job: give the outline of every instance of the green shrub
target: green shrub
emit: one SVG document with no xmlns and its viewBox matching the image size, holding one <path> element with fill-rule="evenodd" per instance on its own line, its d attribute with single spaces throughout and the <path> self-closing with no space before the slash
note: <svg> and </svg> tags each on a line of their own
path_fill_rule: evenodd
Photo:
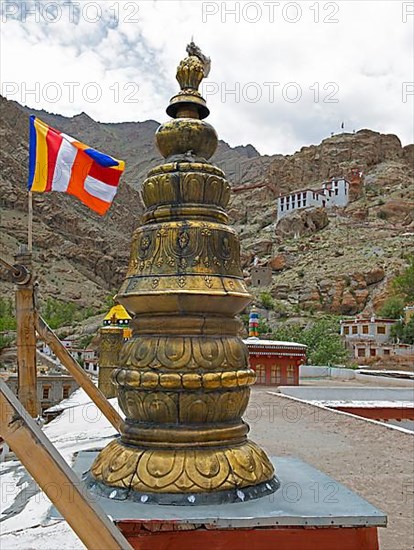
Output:
<svg viewBox="0 0 414 550">
<path fill-rule="evenodd" d="M 9 347 L 13 341 L 14 340 L 13 336 L 11 336 L 5 335 L 0 333 L 0 351 L 4 349 Z"/>
<path fill-rule="evenodd" d="M 401 297 L 397 296 L 392 296 L 385 301 L 383 305 L 378 312 L 381 317 L 389 319 L 398 319 L 403 316 L 404 310 L 404 301 Z"/>
<path fill-rule="evenodd" d="M 400 295 L 404 297 L 406 303 L 414 301 L 414 254 L 408 257 L 409 264 L 405 270 L 398 276 L 394 278 L 393 282 L 393 286 L 396 292 Z"/>
<path fill-rule="evenodd" d="M 260 295 L 260 300 L 262 305 L 265 309 L 270 310 L 274 309 L 274 301 L 270 293 L 268 292 L 261 292 Z"/>
<path fill-rule="evenodd" d="M 16 328 L 16 321 L 15 314 L 14 301 L 10 298 L 0 298 L 0 331 L 15 330 Z"/>
<path fill-rule="evenodd" d="M 45 304 L 41 308 L 41 314 L 50 327 L 53 329 L 59 328 L 66 325 L 73 325 L 95 314 L 94 308 L 90 307 L 86 308 L 77 304 L 69 302 L 63 302 L 52 298 L 48 298 Z"/>
</svg>

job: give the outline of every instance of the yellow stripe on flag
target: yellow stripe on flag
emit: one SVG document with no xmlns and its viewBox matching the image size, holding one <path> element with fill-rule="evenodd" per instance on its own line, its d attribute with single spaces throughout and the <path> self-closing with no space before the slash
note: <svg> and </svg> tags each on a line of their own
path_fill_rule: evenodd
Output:
<svg viewBox="0 0 414 550">
<path fill-rule="evenodd" d="M 48 175 L 48 154 L 46 137 L 48 132 L 48 127 L 36 118 L 34 122 L 37 134 L 36 157 L 36 167 L 33 185 L 30 191 L 37 192 L 44 192 L 46 188 Z"/>
<path fill-rule="evenodd" d="M 119 161 L 118 160 L 119 164 L 118 166 L 112 166 L 111 169 L 120 171 L 124 171 L 125 169 L 125 162 L 123 161 Z"/>
</svg>

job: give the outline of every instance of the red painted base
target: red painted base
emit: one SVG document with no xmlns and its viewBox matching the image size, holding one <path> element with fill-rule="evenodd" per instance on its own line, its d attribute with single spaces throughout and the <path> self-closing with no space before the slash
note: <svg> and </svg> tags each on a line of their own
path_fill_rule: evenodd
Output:
<svg viewBox="0 0 414 550">
<path fill-rule="evenodd" d="M 199 528 L 187 526 L 187 530 L 179 530 L 180 526 L 175 524 L 158 522 L 142 523 L 135 521 L 121 521 L 116 523 L 133 548 L 137 550 L 196 550 L 261 550 L 379 550 L 377 527 L 343 528 L 339 527 L 303 528 L 293 527 L 281 528 L 233 529 Z"/>
<path fill-rule="evenodd" d="M 341 406 L 335 406 L 334 409 L 364 417 L 365 418 L 381 421 L 382 420 L 392 420 L 403 421 L 414 420 L 414 407 L 363 407 Z"/>
</svg>

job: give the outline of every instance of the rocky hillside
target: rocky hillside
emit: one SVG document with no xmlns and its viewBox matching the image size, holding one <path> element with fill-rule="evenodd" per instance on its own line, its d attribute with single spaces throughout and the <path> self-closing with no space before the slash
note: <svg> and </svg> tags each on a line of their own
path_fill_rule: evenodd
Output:
<svg viewBox="0 0 414 550">
<path fill-rule="evenodd" d="M 263 177 L 267 187 L 233 195 L 231 211 L 237 228 L 241 234 L 245 275 L 249 276 L 254 256 L 259 257 L 259 265 L 272 267 L 272 282 L 267 289 L 277 301 L 277 307 L 293 316 L 304 311 L 321 311 L 343 315 L 351 315 L 365 310 L 368 314 L 378 309 L 390 292 L 389 284 L 394 275 L 405 266 L 407 256 L 414 253 L 414 145 L 403 147 L 396 136 L 379 134 L 369 130 L 362 130 L 354 134 L 341 134 L 325 140 L 318 146 L 305 147 L 293 155 L 273 159 Z M 327 210 L 317 209 L 298 212 L 275 223 L 275 195 L 307 187 L 316 188 L 325 180 L 333 176 L 346 175 L 356 166 L 363 172 L 362 185 L 359 198 L 343 209 Z M 253 289 L 256 295 L 260 295 L 260 289 Z"/>
<path fill-rule="evenodd" d="M 341 134 L 325 140 L 318 146 L 305 147 L 293 155 L 260 156 L 252 145 L 232 147 L 221 141 L 213 161 L 225 170 L 230 181 L 239 191 L 233 195 L 230 210 L 233 222 L 241 236 L 245 274 L 248 282 L 254 256 L 258 256 L 260 265 L 270 265 L 273 270 L 272 283 L 267 289 L 250 288 L 255 295 L 266 289 L 279 301 L 277 306 L 295 315 L 305 310 L 350 314 L 377 306 L 386 295 L 388 282 L 404 264 L 404 257 L 413 250 L 414 174 L 413 164 L 414 146 L 403 147 L 396 136 L 363 130 L 353 134 Z M 147 171 L 161 160 L 152 140 L 159 122 L 101 124 L 84 114 L 69 118 L 40 111 L 34 113 L 53 126 L 127 162 L 127 168 L 115 201 L 108 215 L 102 219 L 73 198 L 60 194 L 35 194 L 35 217 L 34 234 L 35 262 L 42 295 L 98 307 L 103 298 L 120 285 L 128 260 L 130 238 L 142 211 L 139 189 Z M 28 110 L 15 103 L 1 98 L 0 132 L 2 147 L 0 164 L 1 240 L 0 254 L 10 261 L 19 243 L 26 242 L 27 206 Z M 275 197 L 290 190 L 318 186 L 325 178 L 346 174 L 355 166 L 364 172 L 361 197 L 345 209 L 326 212 L 317 210 L 301 212 L 276 224 Z M 12 290 L 10 285 L 1 282 L 2 295 Z M 264 185 L 255 189 L 240 191 L 241 186 Z"/>
<path fill-rule="evenodd" d="M 154 144 L 154 134 L 160 123 L 153 121 L 137 123 L 103 124 L 96 122 L 84 113 L 70 118 L 39 111 L 29 110 L 0 96 L 0 135 L 2 146 L 0 165 L 1 242 L 0 254 L 11 262 L 19 243 L 27 243 L 27 195 L 26 190 L 28 159 L 28 116 L 34 113 L 47 123 L 101 150 L 126 161 L 127 169 L 122 179 L 116 199 L 108 214 L 103 219 L 71 197 L 55 193 L 34 195 L 34 257 L 36 270 L 40 285 L 40 295 L 77 302 L 81 306 L 91 305 L 97 308 L 104 297 L 118 288 L 126 270 L 132 231 L 138 225 L 142 207 L 139 188 L 148 170 L 162 160 Z M 263 167 L 270 164 L 272 157 L 261 157 L 252 145 L 233 148 L 221 140 L 214 161 L 226 170 L 231 181 L 243 182 L 260 177 Z M 12 293 L 12 286 L 0 281 L 1 294 Z"/>
</svg>

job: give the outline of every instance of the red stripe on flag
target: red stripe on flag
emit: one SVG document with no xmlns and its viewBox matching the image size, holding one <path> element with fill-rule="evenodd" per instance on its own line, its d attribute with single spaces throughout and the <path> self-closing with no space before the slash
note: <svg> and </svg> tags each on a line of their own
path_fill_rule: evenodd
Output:
<svg viewBox="0 0 414 550">
<path fill-rule="evenodd" d="M 90 176 L 109 185 L 116 187 L 119 185 L 119 181 L 122 174 L 121 170 L 116 170 L 109 168 L 102 167 L 98 163 L 94 162 L 89 172 L 89 176 Z"/>
<path fill-rule="evenodd" d="M 52 190 L 52 183 L 55 171 L 56 163 L 61 144 L 63 140 L 62 136 L 57 131 L 50 127 L 46 136 L 47 149 L 48 165 L 48 174 L 45 192 L 48 192 Z"/>
</svg>

